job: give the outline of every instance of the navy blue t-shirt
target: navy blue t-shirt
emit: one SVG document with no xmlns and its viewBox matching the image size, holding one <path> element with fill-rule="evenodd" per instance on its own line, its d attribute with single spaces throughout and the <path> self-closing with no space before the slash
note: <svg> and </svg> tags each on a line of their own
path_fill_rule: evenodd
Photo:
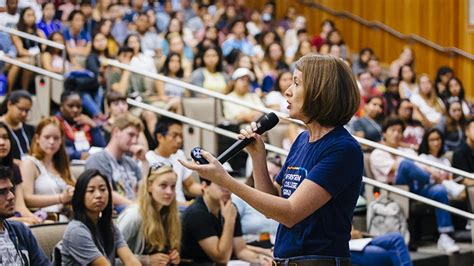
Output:
<svg viewBox="0 0 474 266">
<path fill-rule="evenodd" d="M 351 225 L 353 213 L 360 190 L 363 171 L 363 156 L 360 146 L 356 140 L 341 126 L 334 129 L 322 138 L 314 142 L 309 143 L 309 134 L 306 130 L 298 136 L 291 148 L 287 159 L 275 181 L 281 185 L 281 196 L 288 199 L 305 178 L 315 182 L 331 194 L 332 198 L 326 204 L 291 228 L 280 224 L 277 233 L 274 251 L 274 256 L 278 258 L 285 258 L 306 255 L 316 255 L 327 256 L 350 257 L 348 242 L 350 238 Z"/>
</svg>

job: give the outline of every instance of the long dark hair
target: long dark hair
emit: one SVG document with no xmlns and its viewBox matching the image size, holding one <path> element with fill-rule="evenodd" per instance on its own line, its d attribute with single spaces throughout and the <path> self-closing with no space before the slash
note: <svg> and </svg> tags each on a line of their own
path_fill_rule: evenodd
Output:
<svg viewBox="0 0 474 266">
<path fill-rule="evenodd" d="M 441 147 L 437 155 L 436 153 L 436 157 L 441 157 L 444 153 L 444 145 L 445 141 L 444 136 L 440 130 L 436 128 L 431 128 L 426 131 L 425 132 L 418 150 L 418 154 L 430 154 L 429 145 L 429 141 L 428 139 L 430 135 L 434 133 L 438 133 L 441 139 Z"/>
<path fill-rule="evenodd" d="M 110 58 L 110 55 L 108 47 L 106 46 L 105 50 L 103 52 L 99 51 L 95 48 L 93 44 L 92 45 L 91 54 L 94 53 L 98 55 L 102 54 L 103 53 L 105 57 Z M 98 35 L 100 34 L 104 36 L 107 40 L 108 37 L 104 34 L 99 31 L 99 32 L 94 33 L 93 37 L 92 38 L 92 42 L 94 42 L 94 38 Z"/>
<path fill-rule="evenodd" d="M 446 101 L 446 111 L 445 118 L 446 116 L 445 128 L 445 132 L 452 132 L 457 130 L 457 126 L 459 125 L 464 131 L 464 128 L 466 120 L 464 113 L 462 110 L 462 102 L 459 98 L 459 97 L 454 96 L 449 98 Z M 456 102 L 460 104 L 461 108 L 461 117 L 460 121 L 455 121 L 451 116 L 449 112 L 450 108 L 452 104 L 456 103 Z"/>
<path fill-rule="evenodd" d="M 176 73 L 175 72 L 176 77 L 183 78 L 184 74 L 184 71 L 182 65 L 182 59 L 180 54 L 172 52 L 170 52 L 166 58 L 162 67 L 161 71 L 160 71 L 163 75 L 168 76 L 170 75 L 169 62 L 170 64 L 171 59 L 173 56 L 177 56 L 179 60 L 180 66 L 180 67 Z"/>
<path fill-rule="evenodd" d="M 87 226 L 91 233 L 94 243 L 100 251 L 102 247 L 106 257 L 113 252 L 115 239 L 114 238 L 115 231 L 112 220 L 112 191 L 111 186 L 108 180 L 99 170 L 93 169 L 88 169 L 81 174 L 77 180 L 72 200 L 72 206 L 74 213 L 74 219 L 81 222 Z M 98 220 L 97 225 L 88 217 L 85 205 L 85 196 L 88 184 L 92 178 L 97 176 L 100 176 L 105 182 L 109 193 L 108 197 L 108 201 L 106 206 Z"/>
<path fill-rule="evenodd" d="M 51 46 L 47 46 L 45 49 L 45 52 L 47 52 L 51 54 L 52 55 L 56 54 L 57 55 L 62 55 L 62 50 L 55 48 Z M 61 32 L 57 31 L 59 32 L 53 32 L 48 38 L 48 40 L 53 41 L 55 40 L 53 40 L 56 35 L 60 35 L 63 39 L 63 43 L 61 44 L 65 44 L 64 40 L 64 36 Z M 70 56 L 66 49 L 65 54 L 66 52 L 66 60 L 70 62 Z"/>
<path fill-rule="evenodd" d="M 0 128 L 2 128 L 6 130 L 10 143 L 10 149 L 8 153 L 4 158 L 0 158 L 0 165 L 7 166 L 13 166 L 14 163 L 13 162 L 14 157 L 13 156 L 11 145 L 13 143 L 12 139 L 12 135 L 6 124 L 4 122 L 0 122 Z"/>
<path fill-rule="evenodd" d="M 25 13 L 29 10 L 31 10 L 34 14 L 34 10 L 30 7 L 26 7 L 21 11 L 19 20 L 17 24 L 17 29 L 20 31 L 27 32 L 28 27 L 25 23 L 24 18 Z M 31 27 L 34 33 L 34 35 L 36 35 L 36 31 L 37 29 L 35 21 Z"/>
<path fill-rule="evenodd" d="M 273 90 L 279 92 L 283 94 L 280 87 L 280 81 L 284 74 L 290 73 L 291 76 L 292 74 L 292 72 L 288 70 L 285 70 L 281 71 L 278 75 L 274 84 L 274 86 Z"/>
<path fill-rule="evenodd" d="M 207 47 L 203 49 L 201 55 L 200 53 L 200 57 L 201 65 L 200 66 L 205 68 L 206 66 L 204 62 L 204 57 L 206 53 L 209 50 L 215 50 L 218 56 L 218 61 L 215 67 L 215 71 L 218 72 L 222 72 L 223 70 L 223 60 L 224 62 L 222 51 L 219 47 L 212 44 Z"/>
<path fill-rule="evenodd" d="M 449 98 L 456 95 L 452 95 L 450 89 L 449 90 L 449 85 L 452 80 L 455 80 L 458 84 L 460 86 L 460 90 L 459 95 L 456 96 L 457 98 L 458 96 L 461 101 L 464 101 L 465 97 L 465 92 L 464 87 L 460 79 L 456 77 L 451 77 L 453 78 L 449 79 L 446 85 L 446 89 L 445 94 L 446 94 L 446 98 Z"/>
<path fill-rule="evenodd" d="M 442 83 L 441 78 L 441 76 L 445 75 L 449 73 L 452 73 L 454 77 L 454 70 L 451 68 L 447 66 L 441 66 L 437 71 L 437 72 L 434 83 L 435 83 L 435 87 L 437 95 L 437 96 L 441 98 L 445 96 L 446 95 L 442 95 L 438 90 L 438 84 L 441 83 Z M 446 85 L 447 87 L 447 84 Z"/>
<path fill-rule="evenodd" d="M 0 115 L 5 115 L 8 111 L 8 103 L 14 104 L 18 103 L 21 99 L 25 99 L 32 103 L 32 97 L 30 93 L 24 90 L 17 90 L 8 94 L 3 101 L 0 107 Z"/>
</svg>

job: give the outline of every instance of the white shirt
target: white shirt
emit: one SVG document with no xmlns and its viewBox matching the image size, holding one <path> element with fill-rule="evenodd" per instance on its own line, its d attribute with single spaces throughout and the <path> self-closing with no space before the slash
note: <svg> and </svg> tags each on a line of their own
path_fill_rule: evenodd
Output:
<svg viewBox="0 0 474 266">
<path fill-rule="evenodd" d="M 288 104 L 287 99 L 283 96 L 281 92 L 276 91 L 272 91 L 266 95 L 265 98 L 265 103 L 267 106 L 270 105 L 278 105 L 280 106 L 279 111 L 283 113 L 288 113 L 288 109 L 287 108 Z"/>
<path fill-rule="evenodd" d="M 1 14 L 0 12 L 0 25 L 3 26 L 10 28 L 16 28 L 17 24 L 19 20 L 19 13 L 14 14 L 16 15 L 11 15 L 6 12 L 2 12 Z"/>
<path fill-rule="evenodd" d="M 429 106 L 427 102 L 418 94 L 414 94 L 410 96 L 410 101 L 420 109 L 420 110 L 426 117 L 430 122 L 435 124 L 439 122 L 442 115 L 441 113 L 437 111 L 434 107 Z M 439 99 L 438 97 L 438 101 L 442 101 Z"/>
<path fill-rule="evenodd" d="M 174 171 L 177 175 L 176 192 L 176 197 L 178 202 L 185 202 L 186 200 L 184 194 L 183 187 L 182 183 L 188 178 L 192 178 L 192 171 L 186 168 L 178 162 L 178 158 L 183 161 L 187 161 L 187 158 L 182 150 L 178 150 L 176 153 L 171 155 L 170 157 L 166 158 L 158 154 L 153 151 L 148 151 L 146 154 L 146 158 L 150 165 L 157 163 L 163 163 L 171 165 Z"/>
<path fill-rule="evenodd" d="M 370 155 L 370 167 L 375 180 L 386 183 L 394 183 L 396 176 L 396 171 L 391 173 L 393 166 L 396 162 L 405 159 L 402 157 L 400 157 L 379 149 L 375 149 Z M 417 155 L 413 150 L 406 148 L 400 148 L 397 149 L 413 155 Z"/>
</svg>

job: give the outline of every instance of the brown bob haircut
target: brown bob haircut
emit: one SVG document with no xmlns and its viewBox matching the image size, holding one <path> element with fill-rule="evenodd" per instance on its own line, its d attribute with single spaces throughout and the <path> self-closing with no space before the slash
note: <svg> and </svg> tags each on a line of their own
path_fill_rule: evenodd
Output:
<svg viewBox="0 0 474 266">
<path fill-rule="evenodd" d="M 314 121 L 318 122 L 321 126 L 338 126 L 345 125 L 353 116 L 359 108 L 360 100 L 360 93 L 356 82 L 351 70 L 344 61 L 335 57 L 328 55 L 309 54 L 299 59 L 296 63 L 296 69 L 302 72 L 302 77 L 304 88 L 304 101 L 302 109 L 303 113 L 309 120 L 303 122 L 308 123 Z"/>
<path fill-rule="evenodd" d="M 144 126 L 143 125 L 141 121 L 136 117 L 130 114 L 126 114 L 121 116 L 116 119 L 112 125 L 112 130 L 116 128 L 120 129 L 118 130 L 123 130 L 128 127 L 134 127 L 138 129 L 139 131 L 143 131 Z"/>
</svg>

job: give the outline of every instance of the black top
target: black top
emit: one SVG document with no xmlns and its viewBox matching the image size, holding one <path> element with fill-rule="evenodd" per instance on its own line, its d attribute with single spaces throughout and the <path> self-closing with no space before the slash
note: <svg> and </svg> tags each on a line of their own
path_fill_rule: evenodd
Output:
<svg viewBox="0 0 474 266">
<path fill-rule="evenodd" d="M 11 131 L 12 135 L 12 141 L 11 146 L 13 158 L 17 159 L 21 159 L 21 155 L 27 155 L 29 151 L 29 147 L 31 146 L 31 142 L 33 137 L 35 133 L 35 128 L 32 126 L 24 123 L 22 128 L 14 130 Z"/>
<path fill-rule="evenodd" d="M 473 173 L 474 171 L 474 151 L 468 146 L 466 142 L 463 141 L 456 149 L 454 152 L 452 162 L 452 166 L 456 168 L 458 168 L 467 172 Z"/>
<path fill-rule="evenodd" d="M 215 236 L 220 237 L 222 235 L 224 219 L 219 213 L 218 217 L 214 216 L 207 207 L 202 197 L 198 197 L 194 203 L 187 208 L 183 214 L 182 219 L 182 258 L 187 259 L 192 259 L 194 262 L 199 263 L 213 262 L 201 248 L 198 242 L 209 237 Z M 243 235 L 241 228 L 240 217 L 237 213 L 233 237 L 239 237 Z"/>
</svg>

